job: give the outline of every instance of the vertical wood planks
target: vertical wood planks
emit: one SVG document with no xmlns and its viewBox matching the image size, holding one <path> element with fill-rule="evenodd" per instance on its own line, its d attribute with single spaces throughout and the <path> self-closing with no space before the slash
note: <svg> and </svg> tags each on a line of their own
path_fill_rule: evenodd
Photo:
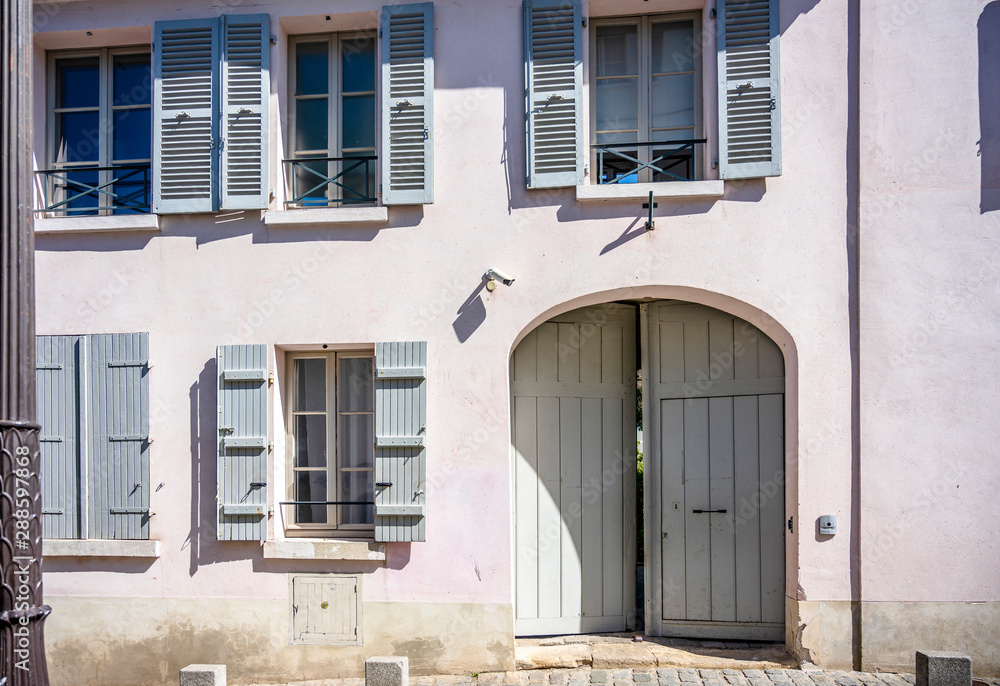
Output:
<svg viewBox="0 0 1000 686">
<path fill-rule="evenodd" d="M 783 467 L 784 445 L 784 396 L 779 394 L 759 396 L 760 506 L 762 605 L 763 622 L 784 622 L 784 478 Z"/>
<path fill-rule="evenodd" d="M 43 534 L 45 538 L 77 538 L 81 536 L 80 523 L 81 495 L 80 433 L 79 368 L 78 361 L 80 336 L 37 336 L 36 341 L 36 387 L 37 419 L 42 428 L 40 436 Z"/>
</svg>

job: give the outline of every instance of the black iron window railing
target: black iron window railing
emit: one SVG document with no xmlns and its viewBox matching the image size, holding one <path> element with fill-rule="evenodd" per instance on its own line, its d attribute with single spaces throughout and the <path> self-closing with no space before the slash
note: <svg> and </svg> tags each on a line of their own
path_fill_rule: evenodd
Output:
<svg viewBox="0 0 1000 686">
<path fill-rule="evenodd" d="M 71 166 L 36 171 L 42 182 L 43 204 L 41 211 L 66 216 L 88 216 L 112 214 L 150 214 L 150 162 L 104 166 Z"/>
<path fill-rule="evenodd" d="M 644 182 L 691 181 L 696 179 L 696 147 L 705 143 L 707 139 L 696 139 L 600 144 L 591 146 L 597 155 L 597 180 L 599 184 L 622 184 Z"/>
<path fill-rule="evenodd" d="M 372 204 L 376 202 L 377 188 L 375 177 L 377 155 L 358 155 L 338 157 L 312 157 L 283 160 L 290 187 L 289 197 L 285 202 L 286 208 L 306 208 Z"/>
</svg>

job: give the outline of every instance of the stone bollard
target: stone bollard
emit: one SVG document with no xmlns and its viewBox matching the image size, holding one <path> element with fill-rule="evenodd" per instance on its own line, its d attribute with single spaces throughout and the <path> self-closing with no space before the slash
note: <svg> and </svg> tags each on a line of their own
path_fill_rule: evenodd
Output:
<svg viewBox="0 0 1000 686">
<path fill-rule="evenodd" d="M 916 651 L 916 686 L 972 686 L 972 663 L 971 658 L 955 652 L 937 651 Z"/>
<path fill-rule="evenodd" d="M 180 686 L 227 686 L 226 665 L 203 664 L 192 664 L 180 670 Z"/>
<path fill-rule="evenodd" d="M 408 657 L 373 657 L 366 660 L 365 665 L 365 686 L 409 686 Z"/>
</svg>

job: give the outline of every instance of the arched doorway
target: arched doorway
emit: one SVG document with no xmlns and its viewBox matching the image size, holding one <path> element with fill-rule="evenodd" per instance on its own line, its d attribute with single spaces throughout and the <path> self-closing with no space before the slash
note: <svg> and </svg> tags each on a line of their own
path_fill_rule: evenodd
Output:
<svg viewBox="0 0 1000 686">
<path fill-rule="evenodd" d="M 644 565 L 645 632 L 656 635 L 782 640 L 784 615 L 784 363 L 779 347 L 756 327 L 736 316 L 699 304 L 662 300 L 638 303 L 615 303 L 576 309 L 542 323 L 519 343 L 512 356 L 512 435 L 515 488 L 515 631 L 517 635 L 571 634 L 635 629 L 636 564 Z M 645 503 L 636 508 L 636 377 L 642 386 Z M 636 530 L 643 524 L 645 553 L 637 559 Z"/>
</svg>

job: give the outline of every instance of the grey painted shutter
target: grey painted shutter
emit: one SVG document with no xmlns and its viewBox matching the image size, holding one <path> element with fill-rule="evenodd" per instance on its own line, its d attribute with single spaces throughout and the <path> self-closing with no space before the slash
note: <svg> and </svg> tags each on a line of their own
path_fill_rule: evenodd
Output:
<svg viewBox="0 0 1000 686">
<path fill-rule="evenodd" d="M 126 334 L 102 334 L 87 336 L 87 377 L 86 382 L 89 509 L 89 538 L 108 539 L 149 539 L 149 422 L 148 333 Z"/>
<path fill-rule="evenodd" d="M 219 540 L 262 540 L 266 537 L 267 488 L 267 350 L 264 344 L 219 346 L 217 354 L 218 388 L 218 425 L 217 502 L 218 506 L 217 533 Z"/>
<path fill-rule="evenodd" d="M 542 188 L 574 186 L 583 183 L 585 158 L 583 146 L 582 91 L 581 0 L 524 0 L 524 34 L 526 97 L 527 182 L 528 188 Z"/>
<path fill-rule="evenodd" d="M 153 211 L 160 214 L 177 213 L 211 212 L 217 209 L 218 156 L 216 152 L 218 119 L 217 112 L 220 59 L 220 22 L 217 18 L 155 22 L 154 34 L 153 165 Z"/>
<path fill-rule="evenodd" d="M 383 6 L 381 20 L 382 154 L 382 198 L 384 205 L 433 203 L 433 71 L 433 2 Z"/>
<path fill-rule="evenodd" d="M 224 137 L 222 151 L 222 209 L 267 209 L 269 199 L 268 146 L 269 58 L 269 16 L 265 14 L 253 15 L 232 15 L 223 17 L 223 37 L 222 128 Z"/>
<path fill-rule="evenodd" d="M 781 175 L 780 116 L 779 23 L 779 0 L 717 0 L 718 29 L 720 172 L 722 179 L 733 179 Z"/>
<path fill-rule="evenodd" d="M 425 541 L 426 473 L 426 342 L 400 342 L 396 343 L 377 343 L 376 348 L 375 411 L 375 479 L 376 483 L 375 512 L 375 541 Z"/>
<path fill-rule="evenodd" d="M 80 442 L 79 357 L 80 339 L 76 336 L 37 336 L 36 343 L 37 416 L 42 428 L 40 436 L 42 495 L 42 522 L 44 538 L 81 538 L 81 513 L 80 509 L 82 477 Z"/>
</svg>

